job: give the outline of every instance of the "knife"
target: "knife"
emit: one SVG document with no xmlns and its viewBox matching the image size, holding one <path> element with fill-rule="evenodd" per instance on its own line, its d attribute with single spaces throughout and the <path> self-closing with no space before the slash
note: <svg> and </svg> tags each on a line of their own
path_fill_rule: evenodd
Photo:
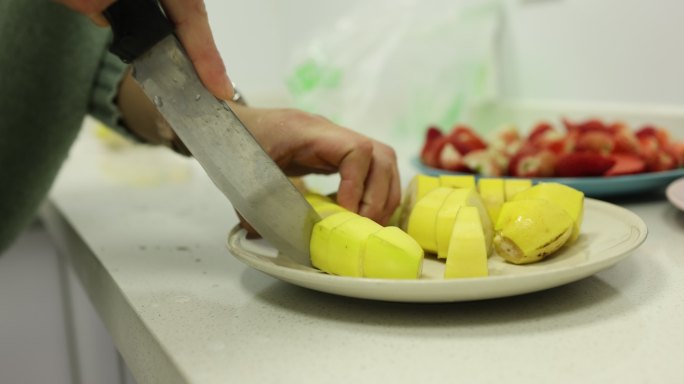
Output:
<svg viewBox="0 0 684 384">
<path fill-rule="evenodd" d="M 114 37 L 109 50 L 132 66 L 133 76 L 140 86 L 221 192 L 227 197 L 234 207 L 263 237 L 282 253 L 305 265 L 310 265 L 309 246 L 313 225 L 320 220 L 319 216 L 255 139 L 225 101 L 217 99 L 202 84 L 192 64 L 174 33 L 173 27 L 163 12 L 157 0 L 117 0 L 103 12 L 111 25 Z"/>
</svg>

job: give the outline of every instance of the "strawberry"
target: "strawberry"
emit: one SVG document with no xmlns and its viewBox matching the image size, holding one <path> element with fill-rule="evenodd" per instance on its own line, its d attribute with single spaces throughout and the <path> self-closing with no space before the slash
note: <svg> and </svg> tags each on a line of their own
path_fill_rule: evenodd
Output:
<svg viewBox="0 0 684 384">
<path fill-rule="evenodd" d="M 446 142 L 446 138 L 438 127 L 431 126 L 427 130 L 423 147 L 421 151 L 421 161 L 426 165 L 432 167 L 439 167 L 439 156 Z"/>
<path fill-rule="evenodd" d="M 504 176 L 504 168 L 498 158 L 499 154 L 495 151 L 480 149 L 469 152 L 463 159 L 463 163 L 466 165 L 470 172 L 476 173 L 483 176 L 496 177 Z"/>
<path fill-rule="evenodd" d="M 554 132 L 552 125 L 546 122 L 541 122 L 534 126 L 528 135 L 527 141 L 535 144 L 541 141 L 545 137 L 550 134 Z"/>
<path fill-rule="evenodd" d="M 609 157 L 614 160 L 613 166 L 608 169 L 604 174 L 604 176 L 616 176 L 643 173 L 646 169 L 646 163 L 638 156 L 633 154 L 619 153 L 614 153 Z"/>
<path fill-rule="evenodd" d="M 667 149 L 674 157 L 677 161 L 678 168 L 679 167 L 684 167 L 684 141 L 680 142 L 674 142 L 670 144 L 667 148 Z"/>
<path fill-rule="evenodd" d="M 612 152 L 615 146 L 615 143 L 612 135 L 605 131 L 595 130 L 591 131 L 580 132 L 578 136 L 575 151 L 596 153 L 606 155 Z"/>
<path fill-rule="evenodd" d="M 474 150 L 484 149 L 488 148 L 486 142 L 471 129 L 469 127 L 462 125 L 457 125 L 448 136 L 451 144 L 463 155 L 465 155 Z"/>
<path fill-rule="evenodd" d="M 601 121 L 597 119 L 590 119 L 578 124 L 577 123 L 577 128 L 580 133 L 595 132 L 601 132 L 610 133 L 611 131 L 609 127 Z"/>
<path fill-rule="evenodd" d="M 548 150 L 530 149 L 530 147 L 526 147 L 511 158 L 508 169 L 510 176 L 523 177 L 553 177 L 556 158 L 555 154 Z"/>
<path fill-rule="evenodd" d="M 675 169 L 678 165 L 678 161 L 674 155 L 668 151 L 664 150 L 657 152 L 655 157 L 646 162 L 647 171 L 652 172 L 657 172 Z"/>
<path fill-rule="evenodd" d="M 596 153 L 586 152 L 575 152 L 562 155 L 557 159 L 555 170 L 557 176 L 564 177 L 573 177 L 596 176 L 602 175 L 615 164 L 615 160 L 605 156 Z"/>
<path fill-rule="evenodd" d="M 610 126 L 613 132 L 612 137 L 614 144 L 613 153 L 619 153 L 639 155 L 640 151 L 640 148 L 638 140 L 635 134 L 630 130 L 628 126 L 622 123 L 617 123 Z"/>
<path fill-rule="evenodd" d="M 439 163 L 438 167 L 442 169 L 453 171 L 465 172 L 469 170 L 463 160 L 463 155 L 458 151 L 456 149 L 451 142 L 446 141 L 439 155 Z"/>
<path fill-rule="evenodd" d="M 574 123 L 566 118 L 561 119 L 568 132 L 576 132 L 580 133 L 593 132 L 601 132 L 612 133 L 612 128 L 600 120 L 596 119 L 591 119 L 578 123 Z"/>
<path fill-rule="evenodd" d="M 648 125 L 639 129 L 635 134 L 639 140 L 643 140 L 649 138 L 653 138 L 657 141 L 659 146 L 664 147 L 670 144 L 670 139 L 669 132 L 665 129 L 659 128 L 649 125 Z"/>
<path fill-rule="evenodd" d="M 506 156 L 512 156 L 522 146 L 522 141 L 518 129 L 514 126 L 508 126 L 499 130 L 492 139 L 488 147 L 496 150 Z"/>
</svg>

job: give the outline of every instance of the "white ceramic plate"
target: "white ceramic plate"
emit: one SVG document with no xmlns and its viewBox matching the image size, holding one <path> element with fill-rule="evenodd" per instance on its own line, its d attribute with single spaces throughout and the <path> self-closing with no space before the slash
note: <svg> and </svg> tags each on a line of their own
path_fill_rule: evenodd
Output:
<svg viewBox="0 0 684 384">
<path fill-rule="evenodd" d="M 675 206 L 680 209 L 684 211 L 684 178 L 680 178 L 669 185 L 666 190 L 666 194 L 669 201 Z"/>
<path fill-rule="evenodd" d="M 542 290 L 576 281 L 594 274 L 617 263 L 642 244 L 647 235 L 647 228 L 643 220 L 628 210 L 612 204 L 588 198 L 585 203 L 585 215 L 580 237 L 573 245 L 566 247 L 542 262 L 521 266 L 506 263 L 499 255 L 493 255 L 489 261 L 490 277 L 461 279 L 443 279 L 444 263 L 430 257 L 425 258 L 421 280 L 392 280 L 343 277 L 325 274 L 314 268 L 298 264 L 286 255 L 280 254 L 264 240 L 249 240 L 245 238 L 245 231 L 237 227 L 230 232 L 227 246 L 239 260 L 254 268 L 281 280 L 304 287 L 324 292 L 358 298 L 403 302 L 448 302 L 478 300 L 510 296 Z"/>
</svg>

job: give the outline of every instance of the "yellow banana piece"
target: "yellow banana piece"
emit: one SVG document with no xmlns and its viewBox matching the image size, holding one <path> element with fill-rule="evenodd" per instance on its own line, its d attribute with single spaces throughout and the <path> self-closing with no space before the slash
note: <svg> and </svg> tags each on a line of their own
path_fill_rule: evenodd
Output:
<svg viewBox="0 0 684 384">
<path fill-rule="evenodd" d="M 427 194 L 440 186 L 439 178 L 427 175 L 417 174 L 410 182 L 405 191 L 399 215 L 399 226 L 402 230 L 407 231 L 409 218 L 415 204 Z"/>
<path fill-rule="evenodd" d="M 363 258 L 363 273 L 365 277 L 374 278 L 413 279 L 420 277 L 424 255 L 423 250 L 417 242 L 400 229 L 396 227 L 385 227 L 380 230 L 370 235 L 366 241 L 365 250 Z"/>
<path fill-rule="evenodd" d="M 504 189 L 505 201 L 511 201 L 517 193 L 529 189 L 532 185 L 532 181 L 529 179 L 504 179 Z"/>
<path fill-rule="evenodd" d="M 566 185 L 553 182 L 549 183 L 540 183 L 526 190 L 520 192 L 515 196 L 514 200 L 534 199 L 543 199 L 554 203 L 566 211 L 573 220 L 573 230 L 568 243 L 574 242 L 579 236 L 583 219 L 584 205 L 584 193 Z"/>
<path fill-rule="evenodd" d="M 425 251 L 435 253 L 437 252 L 436 222 L 438 213 L 447 197 L 455 189 L 447 187 L 438 187 L 427 194 L 416 203 L 409 217 L 407 233 L 418 242 L 418 243 Z"/>
<path fill-rule="evenodd" d="M 505 201 L 504 179 L 500 178 L 480 178 L 478 181 L 478 190 L 486 208 L 492 223 L 496 223 L 501 207 Z"/>
<path fill-rule="evenodd" d="M 488 276 L 488 254 L 485 236 L 480 219 L 481 215 L 477 208 L 468 206 L 464 206 L 459 209 L 455 219 L 447 256 L 444 278 L 456 278 L 479 277 Z"/>
<path fill-rule="evenodd" d="M 456 218 L 460 208 L 464 206 L 474 207 L 481 216 L 478 221 L 485 236 L 487 254 L 491 253 L 491 249 L 493 234 L 493 227 L 483 203 L 480 197 L 474 188 L 459 188 L 452 191 L 445 200 L 437 215 L 436 229 L 437 253 L 439 258 L 447 258 L 449 247 Z"/>
<path fill-rule="evenodd" d="M 502 207 L 495 229 L 494 245 L 499 255 L 508 261 L 515 264 L 525 264 L 535 262 L 540 260 L 562 247 L 570 237 L 573 227 L 573 221 L 566 211 L 554 203 L 541 199 L 525 199 L 505 203 Z"/>
<path fill-rule="evenodd" d="M 440 186 L 446 187 L 459 188 L 476 188 L 476 183 L 474 175 L 440 175 L 439 178 Z"/>
</svg>

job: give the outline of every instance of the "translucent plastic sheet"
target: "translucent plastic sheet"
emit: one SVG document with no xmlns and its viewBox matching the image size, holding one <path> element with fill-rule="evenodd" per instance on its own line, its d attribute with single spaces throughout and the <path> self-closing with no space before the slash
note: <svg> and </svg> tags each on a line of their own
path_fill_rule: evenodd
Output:
<svg viewBox="0 0 684 384">
<path fill-rule="evenodd" d="M 502 2 L 495 0 L 395 0 L 391 1 L 371 0 L 358 5 L 339 17 L 336 23 L 303 46 L 295 58 L 288 80 L 288 86 L 297 107 L 323 115 L 342 125 L 377 136 L 388 135 L 421 136 L 427 125 L 432 124 L 448 127 L 455 123 L 469 104 L 488 100 L 496 96 L 495 43 Z"/>
</svg>

